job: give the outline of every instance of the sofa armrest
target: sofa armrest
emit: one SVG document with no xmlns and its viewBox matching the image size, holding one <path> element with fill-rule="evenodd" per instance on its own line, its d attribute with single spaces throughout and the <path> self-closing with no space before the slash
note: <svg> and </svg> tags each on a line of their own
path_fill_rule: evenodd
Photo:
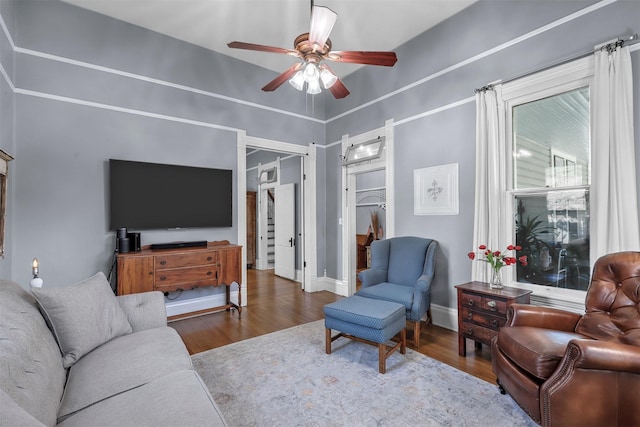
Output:
<svg viewBox="0 0 640 427">
<path fill-rule="evenodd" d="M 167 324 L 166 311 L 163 292 L 155 291 L 150 292 L 138 293 L 119 296 L 117 298 L 134 332 L 147 329 L 166 326 Z"/>
<path fill-rule="evenodd" d="M 516 304 L 511 305 L 509 309 L 507 322 L 506 326 L 528 326 L 569 332 L 573 332 L 578 322 L 582 316 L 579 314 L 559 309 L 548 307 L 537 306 L 526 304 Z"/>
</svg>

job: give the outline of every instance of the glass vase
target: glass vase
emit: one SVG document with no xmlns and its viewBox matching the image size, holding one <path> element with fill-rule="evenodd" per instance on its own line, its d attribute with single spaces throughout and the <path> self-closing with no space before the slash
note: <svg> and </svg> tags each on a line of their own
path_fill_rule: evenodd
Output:
<svg viewBox="0 0 640 427">
<path fill-rule="evenodd" d="M 491 271 L 492 271 L 490 282 L 489 284 L 491 289 L 502 289 L 503 287 L 501 270 L 499 269 L 493 269 L 492 267 Z"/>
</svg>

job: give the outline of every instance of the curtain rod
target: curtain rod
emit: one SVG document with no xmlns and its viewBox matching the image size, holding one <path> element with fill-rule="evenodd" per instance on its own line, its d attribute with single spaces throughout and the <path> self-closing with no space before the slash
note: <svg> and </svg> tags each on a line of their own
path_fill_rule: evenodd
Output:
<svg viewBox="0 0 640 427">
<path fill-rule="evenodd" d="M 640 37 L 637 33 L 627 37 L 620 37 L 615 41 L 605 44 L 600 47 L 579 53 L 567 58 L 528 72 L 512 77 L 498 81 L 503 84 L 558 66 L 586 57 L 596 52 L 596 51 L 605 49 L 610 50 L 623 45 L 632 45 L 640 42 Z M 474 93 L 482 92 L 484 91 L 493 89 L 493 84 L 488 84 L 480 88 L 475 89 Z"/>
</svg>

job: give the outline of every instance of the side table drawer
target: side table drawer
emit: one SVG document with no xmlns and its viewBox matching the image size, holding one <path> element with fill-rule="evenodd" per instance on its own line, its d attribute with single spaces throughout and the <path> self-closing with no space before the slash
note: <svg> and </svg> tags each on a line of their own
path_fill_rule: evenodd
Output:
<svg viewBox="0 0 640 427">
<path fill-rule="evenodd" d="M 507 310 L 507 303 L 504 299 L 488 297 L 470 293 L 464 293 L 461 302 L 462 306 L 466 307 L 470 307 L 482 310 L 499 314 L 506 316 Z"/>
<path fill-rule="evenodd" d="M 465 321 L 469 321 L 483 326 L 492 329 L 496 330 L 505 325 L 506 323 L 506 318 L 503 316 L 495 316 L 466 308 L 463 308 L 462 312 L 462 316 Z"/>
<path fill-rule="evenodd" d="M 214 265 L 218 263 L 217 254 L 212 252 L 201 252 L 203 253 L 183 254 L 178 254 L 156 255 L 155 258 L 155 270 L 165 269 L 191 267 L 195 266 Z"/>
<path fill-rule="evenodd" d="M 492 329 L 486 328 L 476 324 L 464 321 L 463 324 L 463 328 L 462 332 L 464 336 L 477 341 L 481 342 L 485 344 L 490 345 L 492 338 L 497 335 L 498 331 Z"/>
</svg>

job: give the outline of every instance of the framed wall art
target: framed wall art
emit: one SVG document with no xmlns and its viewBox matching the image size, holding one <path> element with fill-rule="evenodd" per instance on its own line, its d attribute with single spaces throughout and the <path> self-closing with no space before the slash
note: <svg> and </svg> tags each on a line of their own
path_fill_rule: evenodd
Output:
<svg viewBox="0 0 640 427">
<path fill-rule="evenodd" d="M 457 215 L 459 211 L 458 188 L 458 163 L 442 165 L 414 170 L 414 215 Z"/>
</svg>

